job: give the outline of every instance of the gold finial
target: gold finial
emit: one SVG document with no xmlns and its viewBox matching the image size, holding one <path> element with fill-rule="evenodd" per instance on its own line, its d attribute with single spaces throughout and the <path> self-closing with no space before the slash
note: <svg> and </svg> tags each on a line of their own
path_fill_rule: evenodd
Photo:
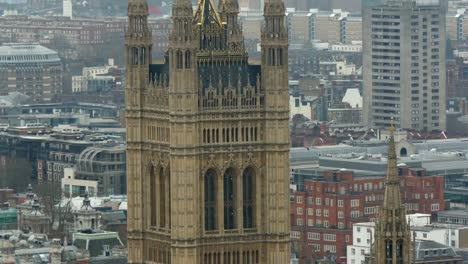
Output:
<svg viewBox="0 0 468 264">
<path fill-rule="evenodd" d="M 197 25 L 202 25 L 206 23 L 213 24 L 222 25 L 222 20 L 213 2 L 213 0 L 198 0 L 198 2 L 195 13 L 194 17 L 194 21 L 197 21 Z"/>
</svg>

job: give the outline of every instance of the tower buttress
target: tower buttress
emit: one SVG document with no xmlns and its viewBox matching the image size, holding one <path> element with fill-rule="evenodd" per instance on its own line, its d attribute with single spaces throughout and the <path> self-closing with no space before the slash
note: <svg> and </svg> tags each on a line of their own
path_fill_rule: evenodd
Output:
<svg viewBox="0 0 468 264">
<path fill-rule="evenodd" d="M 143 258 L 144 249 L 143 228 L 144 209 L 143 194 L 144 178 L 143 156 L 141 151 L 144 137 L 143 116 L 144 92 L 149 82 L 149 65 L 151 64 L 152 42 L 151 32 L 148 26 L 148 6 L 146 0 L 128 0 L 128 26 L 125 33 L 126 86 L 126 112 L 127 134 L 127 192 L 129 205 L 128 216 L 128 235 L 129 263 L 144 263 Z"/>
<path fill-rule="evenodd" d="M 289 239 L 282 234 L 288 233 L 290 226 L 290 218 L 283 212 L 289 209 L 289 204 L 283 203 L 287 198 L 288 189 L 287 184 L 289 177 L 289 128 L 288 124 L 289 120 L 288 66 L 288 36 L 285 23 L 285 5 L 283 0 L 265 0 L 264 11 L 264 25 L 261 33 L 262 73 L 261 90 L 265 97 L 265 112 L 264 129 L 269 132 L 264 134 L 264 144 L 274 146 L 265 150 L 265 174 L 268 182 L 265 188 L 267 197 L 276 197 L 266 202 L 267 214 L 266 219 L 270 219 L 265 227 L 268 233 L 277 233 L 282 239 L 274 244 L 268 245 L 268 252 L 275 252 L 275 247 L 281 249 L 281 255 L 289 255 Z M 277 254 L 269 253 L 265 263 L 287 263 L 289 259 L 279 259 Z M 280 186 L 279 190 L 268 185 Z"/>
<path fill-rule="evenodd" d="M 172 13 L 173 21 L 173 29 L 169 38 L 169 47 L 168 51 L 170 79 L 169 84 L 170 162 L 169 187 L 171 191 L 169 209 L 170 215 L 171 239 L 179 241 L 171 246 L 171 263 L 192 263 L 198 251 L 195 247 L 186 247 L 182 245 L 201 233 L 200 226 L 192 223 L 190 219 L 198 215 L 197 204 L 194 199 L 187 199 L 187 195 L 197 193 L 197 178 L 199 171 L 199 158 L 193 153 L 199 142 L 197 118 L 198 110 L 198 71 L 197 56 L 199 44 L 193 20 L 193 9 L 190 0 L 176 0 L 173 5 Z M 191 208 L 190 215 L 179 208 Z"/>
</svg>

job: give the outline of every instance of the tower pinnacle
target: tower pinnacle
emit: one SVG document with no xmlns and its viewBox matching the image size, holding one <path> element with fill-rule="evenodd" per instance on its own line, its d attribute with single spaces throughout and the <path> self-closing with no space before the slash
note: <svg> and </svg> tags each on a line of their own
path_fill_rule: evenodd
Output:
<svg viewBox="0 0 468 264">
<path fill-rule="evenodd" d="M 173 47 L 178 46 L 180 43 L 184 46 L 191 45 L 187 43 L 193 40 L 193 32 L 192 28 L 193 10 L 192 5 L 190 0 L 175 0 L 172 8 L 172 12 L 173 28 L 172 32 L 170 35 L 170 46 Z"/>
<path fill-rule="evenodd" d="M 125 35 L 127 58 L 127 66 L 140 67 L 149 65 L 151 57 L 152 37 L 148 25 L 148 6 L 146 0 L 129 0 L 128 5 L 128 26 Z"/>
<path fill-rule="evenodd" d="M 193 14 L 193 10 L 192 5 L 190 0 L 175 0 L 172 7 L 172 16 L 173 18 L 180 17 L 185 17 L 190 16 L 190 18 Z"/>
<path fill-rule="evenodd" d="M 375 243 L 374 247 L 375 259 L 376 264 L 396 263 L 409 264 L 411 259 L 410 254 L 410 229 L 406 219 L 406 211 L 405 206 L 401 203 L 400 186 L 397 164 L 397 158 L 395 150 L 395 146 L 394 133 L 395 129 L 393 119 L 391 121 L 389 147 L 388 151 L 387 172 L 384 202 L 383 207 L 379 209 L 379 217 L 376 223 L 375 230 Z"/>
<path fill-rule="evenodd" d="M 286 27 L 285 22 L 285 15 L 286 9 L 283 0 L 266 0 L 264 6 L 264 15 L 265 21 L 264 26 L 262 30 L 262 41 L 267 39 L 280 41 L 285 42 L 288 40 Z"/>
<path fill-rule="evenodd" d="M 398 172 L 397 162 L 397 158 L 395 148 L 394 132 L 395 130 L 393 118 L 391 122 L 390 132 L 390 136 L 388 153 L 387 170 L 386 185 L 384 203 L 384 207 L 391 209 L 396 209 L 401 207 L 400 186 Z"/>
<path fill-rule="evenodd" d="M 127 31 L 127 36 L 133 40 L 151 38 L 151 33 L 148 28 L 147 20 L 148 14 L 148 5 L 146 0 L 129 0 L 128 5 L 128 11 L 129 23 Z"/>
</svg>

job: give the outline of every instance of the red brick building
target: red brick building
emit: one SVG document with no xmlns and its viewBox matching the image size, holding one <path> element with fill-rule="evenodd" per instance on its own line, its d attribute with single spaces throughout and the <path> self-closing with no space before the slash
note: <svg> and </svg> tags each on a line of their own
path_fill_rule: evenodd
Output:
<svg viewBox="0 0 468 264">
<path fill-rule="evenodd" d="M 383 203 L 385 188 L 385 177 L 356 177 L 352 171 L 325 171 L 321 177 L 309 178 L 305 176 L 298 181 L 297 190 L 294 194 L 294 202 L 291 198 L 291 213 L 292 235 L 295 245 L 300 247 L 302 257 L 313 259 L 327 255 L 346 256 L 346 246 L 352 243 L 352 223 L 374 221 L 379 208 Z M 401 195 L 409 214 L 414 213 L 433 213 L 445 209 L 444 196 L 444 176 L 427 176 L 425 170 L 419 169 L 399 168 L 399 173 L 401 177 Z M 295 179 L 302 177 L 296 175 Z"/>
</svg>

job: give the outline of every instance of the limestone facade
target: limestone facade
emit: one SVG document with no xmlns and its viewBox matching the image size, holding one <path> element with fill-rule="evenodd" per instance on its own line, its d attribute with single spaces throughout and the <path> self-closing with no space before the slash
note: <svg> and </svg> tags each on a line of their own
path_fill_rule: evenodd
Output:
<svg viewBox="0 0 468 264">
<path fill-rule="evenodd" d="M 148 7 L 145 0 L 129 0 L 129 23 L 126 38 L 127 85 L 126 90 L 129 263 L 289 263 L 290 250 L 289 165 L 288 39 L 284 19 L 285 9 L 282 0 L 270 0 L 265 3 L 265 23 L 262 33 L 262 65 L 251 65 L 244 47 L 242 33 L 237 23 L 238 5 L 237 0 L 223 0 L 216 9 L 211 0 L 200 0 L 195 11 L 189 0 L 175 0 L 173 6 L 173 30 L 169 37 L 170 42 L 165 61 L 160 64 L 151 64 L 152 44 L 147 22 Z"/>
</svg>

